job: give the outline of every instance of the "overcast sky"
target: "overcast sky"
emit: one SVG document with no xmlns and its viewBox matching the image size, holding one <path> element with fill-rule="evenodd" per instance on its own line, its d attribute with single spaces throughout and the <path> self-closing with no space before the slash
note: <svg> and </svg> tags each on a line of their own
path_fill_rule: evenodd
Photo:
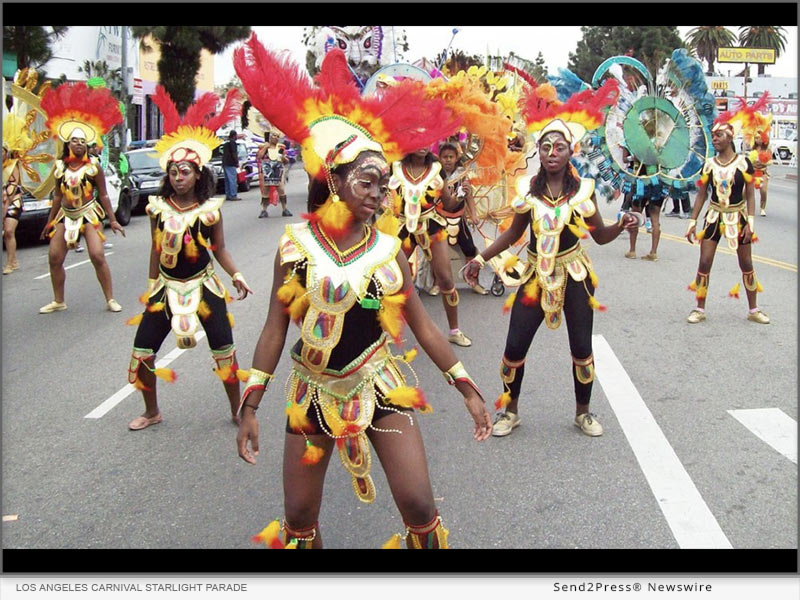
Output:
<svg viewBox="0 0 800 600">
<path fill-rule="evenodd" d="M 579 26 L 520 27 L 516 26 L 496 27 L 458 26 L 459 31 L 453 39 L 452 48 L 460 49 L 468 54 L 486 54 L 487 48 L 492 55 L 507 55 L 512 51 L 517 55 L 532 61 L 541 50 L 548 69 L 553 72 L 559 67 L 568 67 L 569 52 L 574 52 L 581 35 Z M 446 48 L 452 37 L 452 27 L 440 26 L 407 26 L 405 30 L 409 46 L 404 61 L 411 63 L 422 57 L 432 58 Z M 253 27 L 259 38 L 267 47 L 289 50 L 300 64 L 305 64 L 305 49 L 302 43 L 303 26 Z M 775 64 L 767 67 L 766 73 L 776 77 L 797 77 L 797 27 L 785 27 L 787 42 L 785 51 Z M 225 52 L 215 57 L 215 84 L 224 84 L 234 76 L 232 62 L 233 46 Z M 692 27 L 678 27 L 680 35 L 684 36 Z M 738 34 L 738 27 L 727 26 L 734 34 Z M 731 71 L 739 65 L 730 64 Z"/>
</svg>

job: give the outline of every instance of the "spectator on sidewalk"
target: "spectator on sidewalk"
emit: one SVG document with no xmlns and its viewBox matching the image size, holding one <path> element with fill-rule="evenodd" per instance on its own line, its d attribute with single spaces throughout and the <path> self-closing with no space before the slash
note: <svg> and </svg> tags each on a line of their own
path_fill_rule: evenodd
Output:
<svg viewBox="0 0 800 600">
<path fill-rule="evenodd" d="M 224 173 L 225 192 L 226 200 L 239 200 L 237 192 L 238 187 L 237 178 L 237 172 L 239 164 L 238 158 L 237 139 L 238 135 L 235 130 L 231 130 L 228 141 L 223 144 L 223 156 L 222 160 Z"/>
</svg>

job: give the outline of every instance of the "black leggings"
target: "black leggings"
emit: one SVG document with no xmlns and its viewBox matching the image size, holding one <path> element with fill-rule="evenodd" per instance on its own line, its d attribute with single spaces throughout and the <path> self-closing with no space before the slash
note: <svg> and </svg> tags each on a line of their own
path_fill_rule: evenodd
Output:
<svg viewBox="0 0 800 600">
<path fill-rule="evenodd" d="M 207 303 L 211 310 L 210 314 L 206 319 L 200 318 L 201 323 L 206 332 L 209 345 L 212 350 L 219 350 L 233 344 L 232 330 L 227 315 L 227 308 L 225 300 L 219 297 L 203 286 L 202 291 L 202 299 Z M 135 348 L 152 350 L 155 354 L 171 330 L 169 310 L 168 304 L 163 311 L 152 312 L 144 311 L 142 320 L 138 327 L 134 342 Z M 166 288 L 163 288 L 149 298 L 149 305 L 162 300 L 166 305 Z"/>
<path fill-rule="evenodd" d="M 584 359 L 592 356 L 592 342 L 593 310 L 589 305 L 584 282 L 576 282 L 567 275 L 563 313 L 567 327 L 570 351 L 575 359 Z M 525 359 L 534 336 L 544 319 L 544 313 L 539 302 L 532 306 L 528 306 L 522 303 L 523 294 L 521 286 L 512 308 L 509 327 L 504 354 L 504 359 L 508 362 L 516 363 Z M 591 400 L 592 381 L 581 383 L 577 378 L 574 365 L 572 372 L 577 403 L 585 405 Z M 517 366 L 512 380 L 507 384 L 512 399 L 519 398 L 524 371 L 524 364 Z M 591 294 L 594 291 L 590 282 L 586 281 L 586 286 Z"/>
<path fill-rule="evenodd" d="M 475 256 L 479 253 L 476 247 L 466 219 L 462 217 L 461 221 L 459 225 L 459 230 L 457 238 L 457 243 L 467 259 L 475 258 Z"/>
</svg>

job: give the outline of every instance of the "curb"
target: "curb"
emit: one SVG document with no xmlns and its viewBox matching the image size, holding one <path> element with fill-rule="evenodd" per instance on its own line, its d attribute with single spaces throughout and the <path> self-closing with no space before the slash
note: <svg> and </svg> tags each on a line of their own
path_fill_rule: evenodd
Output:
<svg viewBox="0 0 800 600">
<path fill-rule="evenodd" d="M 794 180 L 794 181 L 798 180 L 798 175 L 796 174 L 791 174 L 791 173 L 785 175 L 785 178 L 790 180 Z"/>
</svg>

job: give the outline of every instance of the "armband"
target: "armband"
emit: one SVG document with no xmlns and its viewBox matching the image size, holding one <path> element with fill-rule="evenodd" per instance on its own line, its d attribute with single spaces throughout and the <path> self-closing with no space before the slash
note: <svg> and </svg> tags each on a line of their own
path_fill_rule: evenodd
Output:
<svg viewBox="0 0 800 600">
<path fill-rule="evenodd" d="M 464 382 L 471 386 L 483 400 L 483 395 L 475 382 L 467 372 L 460 360 L 445 372 L 443 372 L 443 376 L 444 376 L 449 385 L 454 385 L 459 381 Z"/>
<path fill-rule="evenodd" d="M 254 391 L 259 391 L 266 392 L 272 379 L 275 376 L 251 367 L 249 374 L 237 413 L 238 416 L 245 405 L 250 407 L 255 411 L 259 407 L 249 404 L 245 404 L 248 397 Z"/>
<path fill-rule="evenodd" d="M 754 215 L 748 215 L 747 218 L 747 223 L 750 229 L 752 235 L 753 233 L 754 235 L 754 225 L 755 219 Z"/>
<path fill-rule="evenodd" d="M 486 261 L 479 252 L 472 260 L 471 258 L 471 260 L 478 263 L 481 267 L 485 267 Z"/>
<path fill-rule="evenodd" d="M 245 287 L 249 287 L 245 279 L 241 273 L 242 272 L 236 272 L 232 277 L 232 281 L 240 281 Z"/>
</svg>

